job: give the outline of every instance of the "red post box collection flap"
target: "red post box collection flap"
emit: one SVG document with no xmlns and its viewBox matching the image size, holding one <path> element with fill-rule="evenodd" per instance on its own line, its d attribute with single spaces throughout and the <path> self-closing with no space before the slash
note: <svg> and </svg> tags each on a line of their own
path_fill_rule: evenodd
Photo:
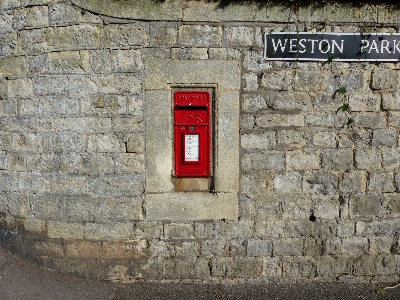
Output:
<svg viewBox="0 0 400 300">
<path fill-rule="evenodd" d="M 210 143 L 211 131 L 211 111 L 210 94 L 206 91 L 178 91 L 174 93 L 174 134 L 175 164 L 175 177 L 209 177 L 210 173 L 211 141 Z"/>
</svg>

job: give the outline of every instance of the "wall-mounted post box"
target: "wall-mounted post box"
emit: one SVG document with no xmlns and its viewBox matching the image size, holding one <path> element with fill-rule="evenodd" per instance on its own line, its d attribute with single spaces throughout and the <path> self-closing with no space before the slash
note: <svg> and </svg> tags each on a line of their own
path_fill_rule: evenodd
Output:
<svg viewBox="0 0 400 300">
<path fill-rule="evenodd" d="M 206 177 L 210 176 L 210 159 L 211 145 L 210 138 L 211 134 L 210 113 L 210 96 L 209 92 L 203 91 L 178 91 L 174 93 L 174 132 L 175 166 L 175 177 Z"/>
</svg>

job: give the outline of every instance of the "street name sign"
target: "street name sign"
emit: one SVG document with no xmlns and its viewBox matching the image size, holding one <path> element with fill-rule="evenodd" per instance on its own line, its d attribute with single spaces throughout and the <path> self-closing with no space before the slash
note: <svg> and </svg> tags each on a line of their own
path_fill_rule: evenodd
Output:
<svg viewBox="0 0 400 300">
<path fill-rule="evenodd" d="M 321 33 L 299 32 L 273 32 L 264 34 L 264 59 L 269 60 L 311 61 L 346 61 L 350 62 L 369 61 L 383 61 L 390 62 L 400 61 L 400 34 L 380 33 Z"/>
</svg>

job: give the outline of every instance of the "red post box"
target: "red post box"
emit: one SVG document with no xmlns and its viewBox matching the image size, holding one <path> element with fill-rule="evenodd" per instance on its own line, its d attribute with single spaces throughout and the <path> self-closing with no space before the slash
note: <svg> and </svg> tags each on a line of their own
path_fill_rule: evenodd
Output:
<svg viewBox="0 0 400 300">
<path fill-rule="evenodd" d="M 174 127 L 175 171 L 175 176 L 180 177 L 206 177 L 210 176 L 210 157 L 211 147 L 210 138 L 211 132 L 210 119 L 210 94 L 205 91 L 178 91 L 174 93 Z"/>
</svg>

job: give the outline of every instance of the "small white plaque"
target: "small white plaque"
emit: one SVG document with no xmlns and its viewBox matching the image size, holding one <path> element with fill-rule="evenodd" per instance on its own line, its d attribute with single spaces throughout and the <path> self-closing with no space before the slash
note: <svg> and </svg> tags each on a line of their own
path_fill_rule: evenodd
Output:
<svg viewBox="0 0 400 300">
<path fill-rule="evenodd" d="M 185 134 L 185 161 L 199 161 L 199 134 Z"/>
</svg>

